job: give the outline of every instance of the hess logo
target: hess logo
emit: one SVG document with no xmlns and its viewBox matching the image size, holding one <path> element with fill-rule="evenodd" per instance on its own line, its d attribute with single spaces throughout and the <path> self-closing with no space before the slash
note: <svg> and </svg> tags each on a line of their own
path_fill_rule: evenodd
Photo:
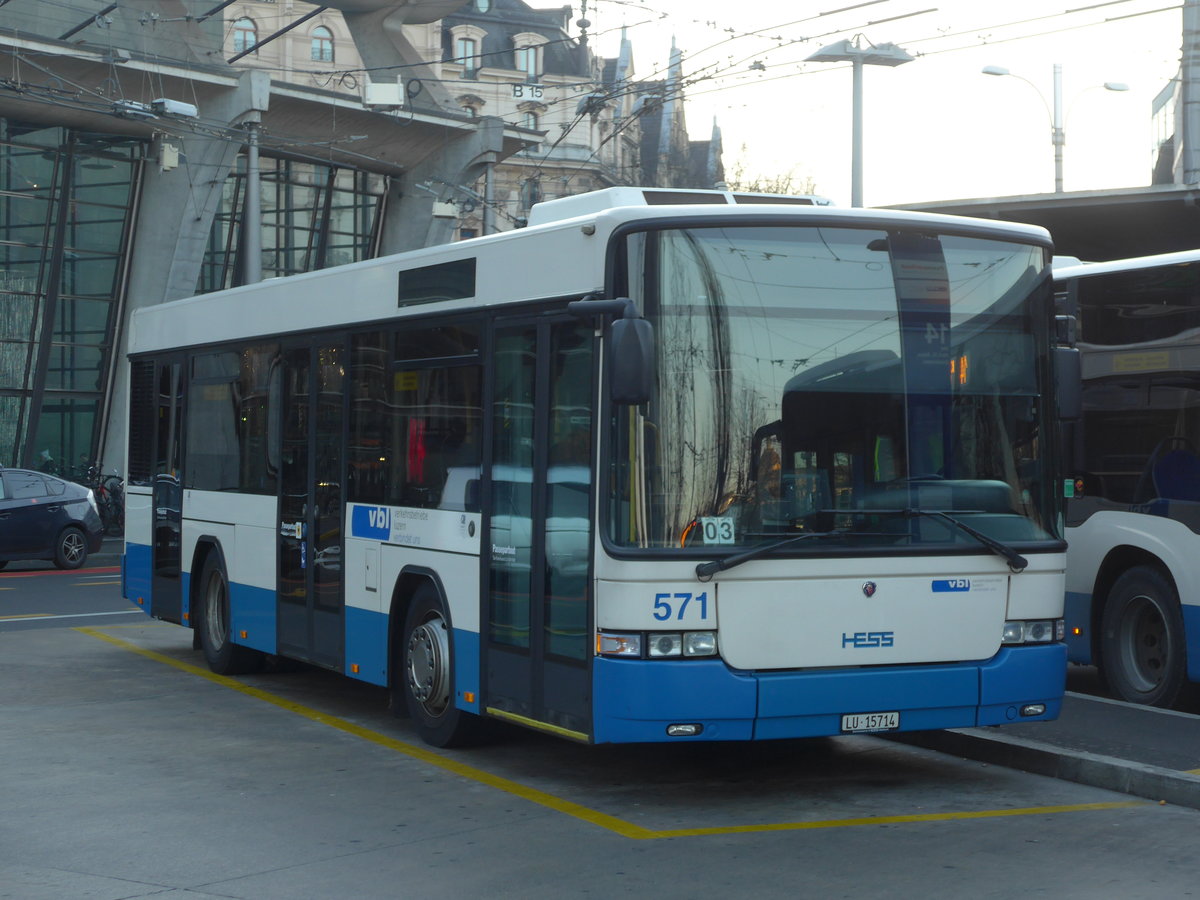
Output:
<svg viewBox="0 0 1200 900">
<path fill-rule="evenodd" d="M 886 648 L 894 646 L 894 631 L 872 631 L 868 632 L 856 632 L 852 634 L 842 633 L 842 648 L 850 647 L 854 649 L 875 648 Z"/>
</svg>

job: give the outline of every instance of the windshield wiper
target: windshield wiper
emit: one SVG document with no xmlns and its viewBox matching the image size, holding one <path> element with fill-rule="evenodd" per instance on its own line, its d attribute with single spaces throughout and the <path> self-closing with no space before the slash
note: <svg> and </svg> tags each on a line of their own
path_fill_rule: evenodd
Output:
<svg viewBox="0 0 1200 900">
<path fill-rule="evenodd" d="M 972 537 L 1007 561 L 1011 570 L 1015 573 L 1020 573 L 1027 567 L 1028 561 L 1011 547 L 979 531 L 957 518 L 943 511 L 918 508 L 899 508 L 897 509 L 871 509 L 855 510 L 854 512 L 871 515 L 897 515 L 906 518 L 928 517 L 945 521 Z"/>
<path fill-rule="evenodd" d="M 698 564 L 696 568 L 697 577 L 702 582 L 708 582 L 717 572 L 727 570 L 748 561 L 768 555 L 777 550 L 810 539 L 825 537 L 841 537 L 850 533 L 842 528 L 830 531 L 820 532 L 808 532 L 792 536 L 774 543 L 760 545 L 734 555 Z"/>
</svg>

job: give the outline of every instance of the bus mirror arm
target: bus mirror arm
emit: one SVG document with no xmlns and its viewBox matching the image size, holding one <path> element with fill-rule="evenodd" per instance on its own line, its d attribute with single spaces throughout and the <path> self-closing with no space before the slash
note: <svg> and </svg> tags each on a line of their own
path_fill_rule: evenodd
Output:
<svg viewBox="0 0 1200 900">
<path fill-rule="evenodd" d="M 611 374 L 609 381 L 612 401 L 618 405 L 637 406 L 650 401 L 655 383 L 655 351 L 653 327 L 640 313 L 630 298 L 602 300 L 585 299 L 568 303 L 568 311 L 576 316 L 611 315 L 615 317 L 608 328 Z"/>
</svg>

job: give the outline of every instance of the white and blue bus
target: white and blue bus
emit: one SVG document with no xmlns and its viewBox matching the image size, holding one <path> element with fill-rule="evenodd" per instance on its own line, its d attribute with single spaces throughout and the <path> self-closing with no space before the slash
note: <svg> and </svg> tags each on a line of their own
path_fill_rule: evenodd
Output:
<svg viewBox="0 0 1200 900">
<path fill-rule="evenodd" d="M 1054 268 L 1063 311 L 1076 319 L 1082 374 L 1082 417 L 1069 431 L 1075 496 L 1067 501 L 1068 536 L 1066 617 L 1069 658 L 1075 663 L 1094 664 L 1112 692 L 1123 700 L 1160 706 L 1173 706 L 1188 683 L 1200 680 L 1200 517 L 1200 250 Z"/>
<path fill-rule="evenodd" d="M 726 194 L 619 188 L 537 205 L 528 228 L 157 305 L 135 313 L 131 328 L 125 592 L 152 617 L 188 626 L 215 672 L 247 672 L 271 654 L 305 661 L 390 689 L 393 704 L 435 746 L 464 742 L 493 717 L 587 743 L 773 739 L 1051 720 L 1059 713 L 1067 662 L 1062 626 L 1064 552 L 1053 402 L 1053 301 L 1048 234 L 1037 228 L 950 217 L 784 203 Z"/>
</svg>

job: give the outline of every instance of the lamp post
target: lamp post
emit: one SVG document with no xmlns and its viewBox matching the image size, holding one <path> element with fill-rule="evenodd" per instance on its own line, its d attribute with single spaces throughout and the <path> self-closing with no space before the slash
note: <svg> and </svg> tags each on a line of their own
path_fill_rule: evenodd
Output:
<svg viewBox="0 0 1200 900">
<path fill-rule="evenodd" d="M 1063 154 L 1065 143 L 1065 129 L 1062 99 L 1062 65 L 1056 62 L 1053 66 L 1053 111 L 1046 103 L 1044 96 L 1033 82 L 1000 66 L 986 66 L 981 70 L 983 74 L 1016 78 L 1031 86 L 1039 96 L 1051 117 L 1052 133 L 1052 142 L 1054 150 L 1055 168 L 1055 193 L 1063 193 Z M 1099 86 L 1108 91 L 1121 92 L 1130 90 L 1128 85 L 1120 82 L 1107 82 Z"/>
<path fill-rule="evenodd" d="M 901 48 L 891 43 L 873 45 L 863 40 L 862 35 L 857 35 L 851 40 L 843 40 L 827 46 L 808 57 L 806 61 L 817 62 L 851 62 L 853 71 L 852 117 L 852 153 L 851 206 L 862 207 L 862 144 L 863 136 L 862 113 L 862 82 L 864 65 L 878 65 L 895 67 L 913 60 L 912 56 Z"/>
</svg>

